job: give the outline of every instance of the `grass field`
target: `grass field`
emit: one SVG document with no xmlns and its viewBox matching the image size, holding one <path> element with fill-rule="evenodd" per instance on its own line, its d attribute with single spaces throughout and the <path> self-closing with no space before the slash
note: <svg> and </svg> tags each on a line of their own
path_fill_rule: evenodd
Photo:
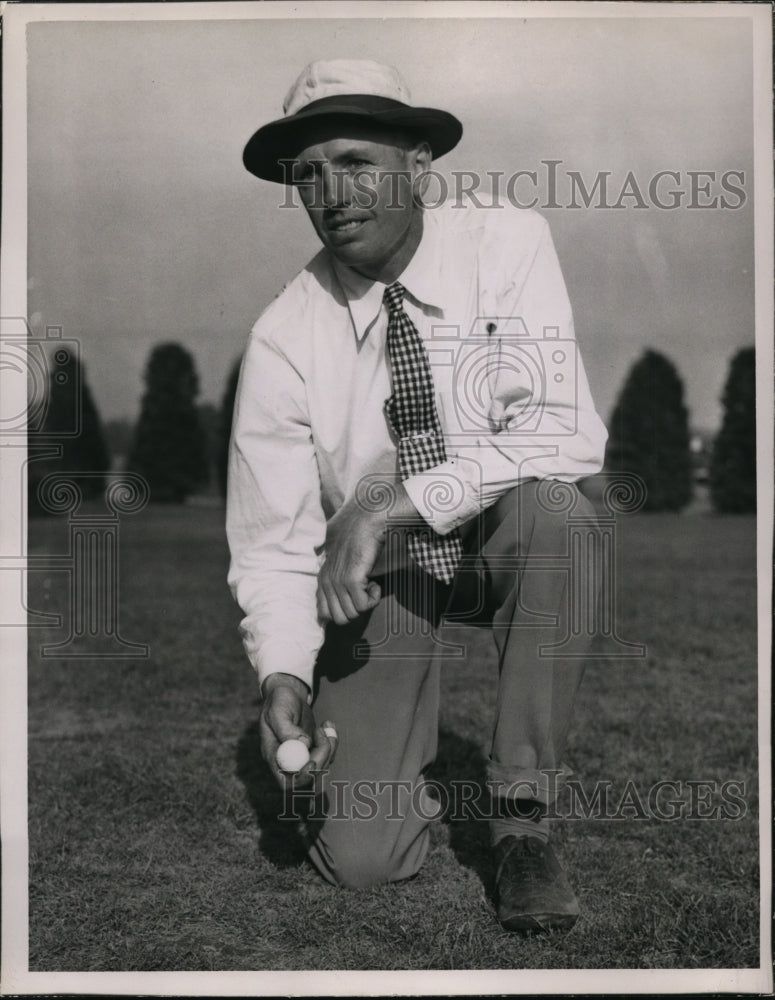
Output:
<svg viewBox="0 0 775 1000">
<path fill-rule="evenodd" d="M 29 703 L 30 970 L 128 970 L 714 968 L 758 967 L 758 922 L 755 553 L 753 518 L 637 514 L 619 521 L 619 631 L 623 638 L 648 644 L 647 659 L 590 664 L 580 697 L 569 757 L 586 789 L 607 780 L 617 800 L 631 780 L 644 799 L 656 781 L 672 778 L 687 796 L 687 781 L 744 782 L 745 815 L 737 819 L 660 820 L 652 817 L 567 819 L 557 824 L 556 842 L 582 902 L 583 915 L 570 935 L 528 940 L 502 932 L 494 918 L 486 827 L 474 821 L 437 823 L 429 859 L 416 880 L 375 890 L 343 891 L 325 885 L 306 864 L 293 830 L 274 819 L 281 804 L 257 754 L 257 690 L 235 629 L 240 616 L 224 584 L 227 562 L 220 509 L 153 507 L 122 520 L 120 626 L 124 639 L 151 644 L 151 658 L 119 661 L 40 660 L 39 643 L 64 638 L 61 630 L 30 630 Z M 471 656 L 444 668 L 440 750 L 437 779 L 482 778 L 495 676 L 486 632 L 465 632 Z M 66 611 L 64 575 L 31 573 L 30 607 Z M 68 531 L 62 520 L 40 520 L 31 524 L 30 553 L 65 551 Z"/>
</svg>

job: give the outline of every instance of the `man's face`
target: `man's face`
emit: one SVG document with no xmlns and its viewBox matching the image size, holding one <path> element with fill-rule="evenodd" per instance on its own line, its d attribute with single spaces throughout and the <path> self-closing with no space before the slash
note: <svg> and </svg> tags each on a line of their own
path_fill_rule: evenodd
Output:
<svg viewBox="0 0 775 1000">
<path fill-rule="evenodd" d="M 411 259 L 422 235 L 422 216 L 416 179 L 430 167 L 430 150 L 425 142 L 414 145 L 398 136 L 379 131 L 359 128 L 333 138 L 324 134 L 298 154 L 294 172 L 302 201 L 320 239 L 340 261 L 368 277 L 388 282 L 395 280 Z"/>
</svg>

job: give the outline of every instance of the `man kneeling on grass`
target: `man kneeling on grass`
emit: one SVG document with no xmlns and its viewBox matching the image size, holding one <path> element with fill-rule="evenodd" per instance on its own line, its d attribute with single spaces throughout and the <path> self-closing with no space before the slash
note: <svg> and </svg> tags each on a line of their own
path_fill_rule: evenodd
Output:
<svg viewBox="0 0 775 1000">
<path fill-rule="evenodd" d="M 325 803 L 336 790 L 336 808 L 308 829 L 309 859 L 326 880 L 354 888 L 407 878 L 419 871 L 429 847 L 429 809 L 408 807 L 396 818 L 397 789 L 418 789 L 437 752 L 441 619 L 456 613 L 459 622 L 491 626 L 500 669 L 487 783 L 500 922 L 510 930 L 535 931 L 571 927 L 578 914 L 578 902 L 548 842 L 547 809 L 568 771 L 561 759 L 588 643 L 582 635 L 568 645 L 566 574 L 546 569 L 567 552 L 566 515 L 546 500 L 546 480 L 562 481 L 575 495 L 575 514 L 593 512 L 572 483 L 600 470 L 606 432 L 594 409 L 582 363 L 577 355 L 570 306 L 547 224 L 538 214 L 506 205 L 491 211 L 474 204 L 422 204 L 433 161 L 457 145 L 463 128 L 449 112 L 411 106 L 405 85 L 394 69 L 365 60 L 333 60 L 310 64 L 288 92 L 283 117 L 258 129 L 243 151 L 245 168 L 263 180 L 295 186 L 323 247 L 262 314 L 252 332 L 241 370 L 231 442 L 227 526 L 232 559 L 228 581 L 245 615 L 240 629 L 263 694 L 260 724 L 262 753 L 282 786 L 291 781 L 277 766 L 278 745 L 292 738 L 306 742 L 312 755 L 294 783 L 315 780 Z M 367 816 L 357 802 L 357 787 L 376 790 Z"/>
</svg>

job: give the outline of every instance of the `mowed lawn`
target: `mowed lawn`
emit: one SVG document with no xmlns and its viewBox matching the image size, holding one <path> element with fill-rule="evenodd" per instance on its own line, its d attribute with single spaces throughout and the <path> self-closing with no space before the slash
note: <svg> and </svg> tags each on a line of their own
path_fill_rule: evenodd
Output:
<svg viewBox="0 0 775 1000">
<path fill-rule="evenodd" d="M 569 935 L 527 940 L 502 931 L 494 918 L 486 825 L 473 819 L 438 822 L 426 866 L 412 882 L 348 892 L 327 886 L 308 868 L 292 825 L 275 820 L 281 802 L 260 761 L 256 742 L 257 690 L 235 629 L 240 616 L 225 585 L 227 559 L 220 509 L 200 507 L 154 507 L 122 519 L 120 531 L 120 628 L 125 640 L 150 644 L 151 658 L 132 660 L 40 660 L 40 643 L 65 638 L 62 630 L 32 629 L 29 674 L 30 970 L 146 970 L 673 968 L 758 967 L 757 709 L 755 519 L 694 515 L 635 515 L 618 520 L 618 629 L 623 639 L 647 644 L 646 659 L 591 662 L 581 692 L 569 757 L 587 794 L 597 782 L 608 782 L 614 817 L 567 818 L 556 825 L 556 842 L 582 902 L 583 916 Z M 444 666 L 438 781 L 482 780 L 494 694 L 495 669 L 486 632 L 465 630 L 470 657 Z M 737 818 L 661 819 L 616 805 L 628 786 L 646 804 L 650 787 L 668 778 L 677 784 L 677 797 L 689 801 L 691 782 L 737 781 L 745 787 Z M 66 578 L 61 572 L 30 574 L 30 607 L 67 613 Z M 67 545 L 66 521 L 34 520 L 29 538 L 31 553 L 63 552 Z M 723 797 L 695 786 L 695 812 L 712 813 Z"/>
</svg>

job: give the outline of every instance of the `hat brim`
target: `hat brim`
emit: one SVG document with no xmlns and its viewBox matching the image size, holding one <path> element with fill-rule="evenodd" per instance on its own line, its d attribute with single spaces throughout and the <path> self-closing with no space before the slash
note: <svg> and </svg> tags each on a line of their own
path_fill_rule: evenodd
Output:
<svg viewBox="0 0 775 1000">
<path fill-rule="evenodd" d="M 295 114 L 269 123 L 256 131 L 244 148 L 243 162 L 246 169 L 257 177 L 274 182 L 287 184 L 292 182 L 291 161 L 309 144 L 310 137 L 320 135 L 326 128 L 347 127 L 356 123 L 401 130 L 428 142 L 434 159 L 438 159 L 456 146 L 462 135 L 462 125 L 453 115 L 437 109 L 411 107 L 400 102 L 368 95 L 344 95 L 340 97 L 324 98 L 308 105 Z"/>
</svg>

